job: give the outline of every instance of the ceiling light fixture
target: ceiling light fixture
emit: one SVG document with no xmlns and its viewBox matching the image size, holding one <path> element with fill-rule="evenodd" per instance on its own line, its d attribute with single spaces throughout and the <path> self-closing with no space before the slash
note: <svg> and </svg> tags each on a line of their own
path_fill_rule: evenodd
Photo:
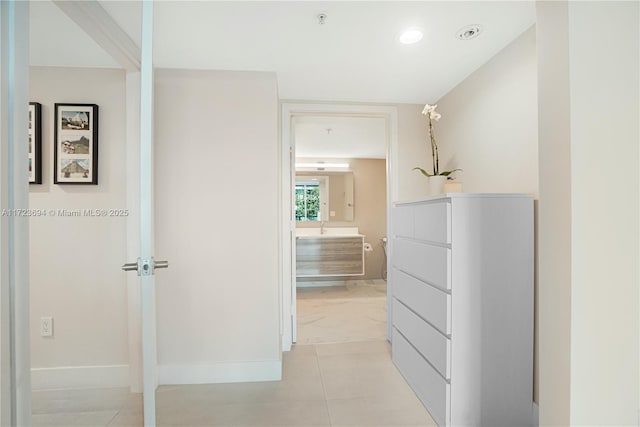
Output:
<svg viewBox="0 0 640 427">
<path fill-rule="evenodd" d="M 482 31 L 482 27 L 479 25 L 468 25 L 457 31 L 456 37 L 461 40 L 470 40 L 478 37 Z"/>
<path fill-rule="evenodd" d="M 400 35 L 399 40 L 402 44 L 413 44 L 419 42 L 423 37 L 423 32 L 419 29 L 415 28 L 411 28 L 406 30 Z"/>
<path fill-rule="evenodd" d="M 349 168 L 349 163 L 326 163 L 318 162 L 316 163 L 296 163 L 295 166 L 297 168 Z"/>
</svg>

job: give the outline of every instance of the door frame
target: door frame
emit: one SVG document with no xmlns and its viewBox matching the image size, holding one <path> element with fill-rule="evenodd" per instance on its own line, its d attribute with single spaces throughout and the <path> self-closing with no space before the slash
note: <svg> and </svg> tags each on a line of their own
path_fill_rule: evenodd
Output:
<svg viewBox="0 0 640 427">
<path fill-rule="evenodd" d="M 28 125 L 29 77 L 29 2 L 4 2 L 0 2 L 0 147 L 0 208 L 8 210 L 0 219 L 0 417 L 0 425 L 31 425 L 31 366 L 29 314 L 29 216 L 16 213 L 28 211 L 29 197 L 26 131 Z"/>
<path fill-rule="evenodd" d="M 396 200 L 398 189 L 396 177 L 398 172 L 398 118 L 397 107 L 389 105 L 310 103 L 290 101 L 281 101 L 281 121 L 280 172 L 281 190 L 280 199 L 281 205 L 280 244 L 281 252 L 280 274 L 282 281 L 281 297 L 282 317 L 281 321 L 282 351 L 289 351 L 296 339 L 296 291 L 295 268 L 295 216 L 293 200 L 293 191 L 295 168 L 295 158 L 291 156 L 295 151 L 295 138 L 293 127 L 296 118 L 306 116 L 321 116 L 383 118 L 385 122 L 387 146 L 386 151 L 387 211 L 387 235 L 391 229 L 392 201 Z M 391 314 L 391 306 L 387 297 L 387 338 L 390 339 L 389 321 Z M 390 295 L 390 287 L 388 283 L 386 295 Z M 390 256 L 386 256 L 389 264 Z"/>
</svg>

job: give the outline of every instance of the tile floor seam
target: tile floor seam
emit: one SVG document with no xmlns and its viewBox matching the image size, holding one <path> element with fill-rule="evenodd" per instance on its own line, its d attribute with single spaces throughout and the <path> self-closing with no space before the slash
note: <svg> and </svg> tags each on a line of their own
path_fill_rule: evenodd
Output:
<svg viewBox="0 0 640 427">
<path fill-rule="evenodd" d="M 105 423 L 105 427 L 109 427 L 114 422 L 117 417 L 118 419 L 118 414 L 119 416 L 121 411 L 122 413 L 122 409 L 119 409 L 107 423 L 106 425 Z"/>
<path fill-rule="evenodd" d="M 329 422 L 329 426 L 333 426 L 333 422 L 331 418 L 331 414 L 329 410 L 328 401 L 325 387 L 321 367 L 320 369 L 320 364 L 319 357 L 317 353 L 317 345 L 314 345 L 314 349 L 315 357 L 319 375 L 320 377 L 320 381 L 322 388 L 324 400 L 324 404 L 325 410 L 327 414 L 327 418 Z"/>
<path fill-rule="evenodd" d="M 117 410 L 113 417 L 107 422 L 106 427 L 107 427 L 111 426 L 120 413 L 121 413 L 123 409 L 122 408 L 118 410 Z"/>
</svg>

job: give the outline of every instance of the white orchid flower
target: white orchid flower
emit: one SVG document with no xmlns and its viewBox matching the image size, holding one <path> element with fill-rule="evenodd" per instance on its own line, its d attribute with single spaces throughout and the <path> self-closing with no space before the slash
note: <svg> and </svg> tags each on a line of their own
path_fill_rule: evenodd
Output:
<svg viewBox="0 0 640 427">
<path fill-rule="evenodd" d="M 424 115 L 430 114 L 434 112 L 436 107 L 437 107 L 437 104 L 434 105 L 426 104 L 422 112 L 423 116 Z"/>
<path fill-rule="evenodd" d="M 433 125 L 432 121 L 438 121 L 441 117 L 441 115 L 435 111 L 437 104 L 432 105 L 426 104 L 422 112 L 422 114 L 429 117 L 428 126 L 428 133 L 432 156 L 433 164 L 432 174 L 419 167 L 412 168 L 414 170 L 418 170 L 427 177 L 438 176 L 442 176 L 450 178 L 452 173 L 463 170 L 461 168 L 445 171 L 441 171 L 439 167 L 439 161 L 438 150 L 435 137 L 433 131 Z"/>
<path fill-rule="evenodd" d="M 431 105 L 430 104 L 426 104 L 422 112 L 423 115 L 428 115 L 430 119 L 437 121 L 441 118 L 441 115 L 435 111 L 437 104 Z"/>
</svg>

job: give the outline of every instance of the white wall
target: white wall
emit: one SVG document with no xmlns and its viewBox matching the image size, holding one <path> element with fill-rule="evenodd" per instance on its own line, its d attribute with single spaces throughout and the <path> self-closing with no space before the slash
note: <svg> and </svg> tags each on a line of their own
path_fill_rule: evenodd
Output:
<svg viewBox="0 0 640 427">
<path fill-rule="evenodd" d="M 571 425 L 597 424 L 604 425 L 638 425 L 638 377 L 638 278 L 639 231 L 638 224 L 638 164 L 640 109 L 638 94 L 640 78 L 640 32 L 638 28 L 640 7 L 638 2 L 568 2 L 569 18 L 572 220 L 571 361 Z"/>
<path fill-rule="evenodd" d="M 457 180 L 463 182 L 463 192 L 504 192 L 538 194 L 537 78 L 536 45 L 535 28 L 532 27 L 448 93 L 436 102 L 442 118 L 434 124 L 434 133 L 438 144 L 441 170 L 464 169 L 455 174 Z M 430 144 L 424 142 L 420 165 L 431 171 L 432 161 Z M 422 116 L 423 123 L 427 123 L 426 117 Z"/>
<path fill-rule="evenodd" d="M 456 175 L 458 181 L 462 181 L 464 192 L 513 192 L 538 194 L 537 133 L 537 86 L 535 32 L 533 27 L 517 39 L 438 101 L 438 111 L 442 113 L 441 121 L 435 123 L 435 135 L 438 143 L 441 169 L 463 168 L 463 172 Z M 410 200 L 428 196 L 427 180 L 422 174 L 411 170 L 417 166 L 430 170 L 433 165 L 426 117 L 421 114 L 424 105 L 399 104 L 398 109 L 398 173 L 397 180 L 399 190 L 397 200 Z"/>
<path fill-rule="evenodd" d="M 539 129 L 539 174 L 540 190 L 538 232 L 539 274 L 538 278 L 539 344 L 539 388 L 540 425 L 569 425 L 570 380 L 569 375 L 571 330 L 570 326 L 571 306 L 571 205 L 569 87 L 568 34 L 565 2 L 539 2 L 537 6 L 537 17 Z"/>
<path fill-rule="evenodd" d="M 422 112 L 424 105 L 408 104 L 397 104 L 398 120 L 397 175 L 391 179 L 397 180 L 398 193 L 395 201 L 408 201 L 428 196 L 428 189 L 427 180 L 420 172 L 411 170 L 431 159 L 430 145 L 428 138 L 428 127 Z"/>
<path fill-rule="evenodd" d="M 80 385 L 128 385 L 127 302 L 125 274 L 119 268 L 125 261 L 125 218 L 67 217 L 48 217 L 30 219 L 31 337 L 33 377 L 34 388 Z M 44 209 L 72 209 L 125 208 L 125 110 L 125 74 L 122 70 L 32 67 L 30 71 L 30 101 L 42 103 L 43 185 L 30 185 L 30 207 Z M 53 185 L 53 146 L 54 106 L 56 102 L 99 104 L 99 185 Z M 54 316 L 54 336 L 50 338 L 39 337 L 40 316 Z"/>
<path fill-rule="evenodd" d="M 278 276 L 278 228 L 279 218 L 278 190 L 278 101 L 276 77 L 274 73 L 157 70 L 155 90 L 155 173 L 156 257 L 170 261 L 172 267 L 157 274 L 158 361 L 161 383 L 206 382 L 279 379 L 280 375 L 280 316 Z"/>
<path fill-rule="evenodd" d="M 638 98 L 640 76 L 638 19 L 640 10 L 637 2 L 538 2 L 540 133 L 540 306 L 544 309 L 540 333 L 540 425 L 637 425 L 639 392 L 638 309 L 639 203 L 638 149 L 640 108 Z"/>
</svg>

